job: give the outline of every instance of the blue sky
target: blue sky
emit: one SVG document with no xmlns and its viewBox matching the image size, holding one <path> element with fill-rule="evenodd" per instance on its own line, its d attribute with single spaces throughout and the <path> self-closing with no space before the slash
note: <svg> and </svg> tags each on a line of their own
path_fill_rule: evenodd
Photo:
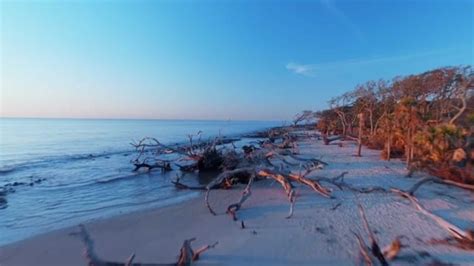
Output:
<svg viewBox="0 0 474 266">
<path fill-rule="evenodd" d="M 215 1 L 1 1 L 1 116 L 18 117 L 130 118 L 276 120 L 289 119 L 301 109 L 325 109 L 330 98 L 351 89 L 357 84 L 370 79 L 386 78 L 420 72 L 441 66 L 473 64 L 474 11 L 472 1 L 329 1 Z"/>
</svg>

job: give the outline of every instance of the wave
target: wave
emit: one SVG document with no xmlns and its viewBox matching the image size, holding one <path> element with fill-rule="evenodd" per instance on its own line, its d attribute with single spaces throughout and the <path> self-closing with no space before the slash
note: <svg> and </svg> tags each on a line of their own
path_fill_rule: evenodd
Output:
<svg viewBox="0 0 474 266">
<path fill-rule="evenodd" d="M 50 164 L 57 164 L 66 163 L 74 161 L 87 160 L 91 160 L 101 158 L 105 158 L 109 156 L 123 154 L 125 157 L 136 152 L 131 146 L 130 148 L 113 151 L 93 153 L 67 154 L 63 154 L 48 156 L 44 156 L 40 159 L 32 159 L 5 165 L 2 166 L 2 162 L 0 162 L 0 174 L 4 175 L 12 172 L 39 167 L 50 166 Z M 249 130 L 248 132 L 244 132 L 229 134 L 222 136 L 224 139 L 231 140 L 233 139 L 238 140 L 245 136 L 245 135 L 256 131 L 254 130 Z M 184 139 L 176 142 L 164 143 L 168 145 L 177 147 L 188 144 L 188 141 Z M 218 135 L 210 135 L 205 137 L 209 139 L 210 140 Z M 259 130 L 265 130 L 271 127 L 269 126 L 267 127 L 263 127 Z"/>
<path fill-rule="evenodd" d="M 94 183 L 97 184 L 105 184 L 112 183 L 120 181 L 131 178 L 135 178 L 141 175 L 142 174 L 133 174 L 129 175 L 119 176 L 107 179 L 96 180 Z"/>
<path fill-rule="evenodd" d="M 27 161 L 23 161 L 11 164 L 7 164 L 2 166 L 0 161 L 0 174 L 7 174 L 16 171 L 20 171 L 33 168 L 42 167 L 47 167 L 56 164 L 67 163 L 76 161 L 87 160 L 93 160 L 102 158 L 106 158 L 110 156 L 119 155 L 128 156 L 137 152 L 132 148 L 128 149 L 123 149 L 114 151 L 91 153 L 69 154 L 46 156 L 44 156 L 40 159 L 31 159 Z M 175 147 L 189 144 L 187 141 L 181 141 L 179 142 L 174 142 L 168 145 Z M 151 150 L 154 148 L 149 148 L 145 150 Z"/>
<path fill-rule="evenodd" d="M 108 152 L 92 153 L 81 154 L 65 155 L 57 155 L 44 157 L 41 159 L 36 159 L 0 166 L 0 174 L 6 174 L 17 171 L 39 167 L 48 166 L 52 164 L 58 164 L 71 162 L 85 160 L 90 160 L 109 157 L 109 156 L 120 155 L 127 156 L 136 152 L 132 149 L 128 149 L 126 150 L 121 150 Z"/>
<path fill-rule="evenodd" d="M 5 174 L 10 173 L 15 171 L 17 169 L 14 167 L 7 167 L 3 168 L 0 168 L 0 174 Z"/>
</svg>

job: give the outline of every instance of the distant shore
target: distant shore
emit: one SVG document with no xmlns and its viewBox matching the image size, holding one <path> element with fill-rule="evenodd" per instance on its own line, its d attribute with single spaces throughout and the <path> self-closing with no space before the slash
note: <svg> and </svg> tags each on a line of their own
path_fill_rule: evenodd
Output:
<svg viewBox="0 0 474 266">
<path fill-rule="evenodd" d="M 97 254 L 106 260 L 123 261 L 131 254 L 136 253 L 136 262 L 157 263 L 174 263 L 184 239 L 196 237 L 193 247 L 219 242 L 216 247 L 203 254 L 197 264 L 232 265 L 344 265 L 356 263 L 358 255 L 358 246 L 351 231 L 364 232 L 357 210 L 357 204 L 361 204 L 366 210 L 368 221 L 375 230 L 379 242 L 385 245 L 398 236 L 404 236 L 402 241 L 410 247 L 400 252 L 400 259 L 393 263 L 403 265 L 426 263 L 436 261 L 468 265 L 474 261 L 474 254 L 449 247 L 437 245 L 428 245 L 422 241 L 448 236 L 446 232 L 431 220 L 419 214 L 409 203 L 392 195 L 380 193 L 356 194 L 349 191 L 333 189 L 334 199 L 323 198 L 306 187 L 297 186 L 297 201 L 292 219 L 285 219 L 288 209 L 287 199 L 278 185 L 269 180 L 257 182 L 252 189 L 252 195 L 239 212 L 239 222 L 233 221 L 225 212 L 227 205 L 236 201 L 240 197 L 241 189 L 212 191 L 210 201 L 218 215 L 214 216 L 209 213 L 201 196 L 167 207 L 133 213 L 85 224 L 95 242 Z M 342 145 L 323 145 L 321 140 L 312 139 L 299 143 L 302 155 L 320 158 L 329 164 L 324 169 L 314 172 L 314 176 L 334 177 L 347 170 L 346 181 L 356 186 L 372 186 L 408 188 L 420 178 L 406 178 L 404 164 L 396 159 L 390 162 L 380 160 L 378 151 L 364 150 L 364 157 L 354 157 L 355 144 L 351 142 L 338 142 Z M 41 235 L 5 246 L 0 247 L 0 265 L 85 265 L 85 260 L 82 254 L 83 245 L 79 239 L 71 233 L 78 231 L 76 226 Z M 426 184 L 418 194 L 425 206 L 461 227 L 474 227 L 474 207 L 472 195 L 462 190 L 435 184 Z M 441 196 L 440 191 L 448 196 Z"/>
</svg>

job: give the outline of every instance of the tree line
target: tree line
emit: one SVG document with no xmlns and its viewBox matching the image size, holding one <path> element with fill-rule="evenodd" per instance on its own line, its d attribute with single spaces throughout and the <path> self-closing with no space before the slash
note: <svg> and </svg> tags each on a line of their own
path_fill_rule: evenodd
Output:
<svg viewBox="0 0 474 266">
<path fill-rule="evenodd" d="M 434 175 L 445 178 L 467 183 L 474 183 L 474 72 L 471 66 L 458 66 L 438 68 L 419 74 L 404 76 L 398 76 L 390 80 L 371 80 L 357 86 L 352 90 L 330 100 L 328 109 L 316 112 L 305 111 L 295 117 L 295 124 L 312 116 L 317 118 L 317 128 L 322 134 L 324 139 L 328 139 L 332 135 L 338 135 L 344 138 L 352 138 L 359 142 L 358 155 L 361 155 L 360 146 L 365 145 L 374 149 L 380 149 L 382 158 L 388 160 L 392 158 L 403 158 L 410 172 L 418 170 L 425 170 Z"/>
</svg>

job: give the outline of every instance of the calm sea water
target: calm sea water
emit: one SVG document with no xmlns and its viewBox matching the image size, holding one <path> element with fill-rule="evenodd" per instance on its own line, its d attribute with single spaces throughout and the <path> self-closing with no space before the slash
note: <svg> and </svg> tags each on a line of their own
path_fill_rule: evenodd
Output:
<svg viewBox="0 0 474 266">
<path fill-rule="evenodd" d="M 109 217 L 114 215 L 171 204 L 196 195 L 196 192 L 176 191 L 170 182 L 176 173 L 169 173 L 164 175 L 159 172 L 145 173 L 134 173 L 130 161 L 135 156 L 131 142 L 146 136 L 152 136 L 167 144 L 182 142 L 187 140 L 187 134 L 204 131 L 204 138 L 219 135 L 231 136 L 280 125 L 281 122 L 232 121 L 138 120 L 90 120 L 68 119 L 4 119 L 0 120 L 0 188 L 15 182 L 24 184 L 14 186 L 15 192 L 6 194 L 7 204 L 0 207 L 0 245 L 6 244 L 48 231 L 76 224 L 93 219 Z M 39 179 L 44 180 L 39 183 L 34 182 Z"/>
</svg>

